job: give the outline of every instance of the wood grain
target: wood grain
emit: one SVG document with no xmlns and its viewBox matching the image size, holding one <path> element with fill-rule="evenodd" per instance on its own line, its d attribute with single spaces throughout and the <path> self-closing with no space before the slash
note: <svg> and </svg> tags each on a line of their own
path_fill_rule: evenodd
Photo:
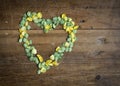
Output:
<svg viewBox="0 0 120 86">
<path fill-rule="evenodd" d="M 35 64 L 31 62 L 29 62 L 24 52 L 22 45 L 17 42 L 18 38 L 18 34 L 19 34 L 17 30 L 1 30 L 0 37 L 0 50 L 1 48 L 0 55 L 0 70 L 1 80 L 0 80 L 3 85 L 4 86 L 4 81 L 8 82 L 6 83 L 11 83 L 12 86 L 28 85 L 32 84 L 38 86 L 39 83 L 43 86 L 47 86 L 53 84 L 56 86 L 68 85 L 73 86 L 78 86 L 82 83 L 82 86 L 87 86 L 85 85 L 92 86 L 109 86 L 109 81 L 111 85 L 116 84 L 116 86 L 119 86 L 119 83 L 115 80 L 119 80 L 120 74 L 120 68 L 119 70 L 120 64 L 120 47 L 120 31 L 112 30 L 79 30 L 77 34 L 78 39 L 76 42 L 72 52 L 70 53 L 65 53 L 64 58 L 61 62 L 60 66 L 53 68 L 46 73 L 47 74 L 37 75 L 36 72 L 37 68 Z M 47 34 L 42 34 L 44 33 L 40 30 L 30 30 L 28 33 L 30 34 L 30 38 L 35 42 L 33 42 L 36 47 L 39 51 L 38 52 L 44 56 L 46 60 L 47 59 L 49 55 L 53 53 L 54 52 L 54 48 L 60 44 L 65 41 L 66 35 L 66 33 L 62 30 L 56 30 L 52 31 Z M 96 80 L 96 79 L 97 74 L 101 76 L 100 80 Z M 17 83 L 12 83 L 15 79 Z M 8 79 L 13 78 L 13 81 Z M 108 85 L 104 85 L 105 82 Z M 55 40 L 58 39 L 60 40 Z M 32 82 L 30 81 L 33 80 Z"/>
<path fill-rule="evenodd" d="M 120 29 L 120 0 L 64 0 L 1 0 L 0 3 L 0 86 L 120 86 Z M 55 16 L 59 16 L 60 14 L 65 13 L 74 20 L 77 24 L 81 26 L 78 31 L 76 35 L 77 35 L 77 40 L 73 49 L 72 53 L 65 53 L 65 54 L 59 66 L 52 68 L 44 74 L 38 75 L 36 74 L 37 69 L 37 65 L 34 63 L 29 61 L 25 54 L 24 47 L 23 49 L 22 44 L 18 43 L 19 33 L 18 31 L 19 27 L 19 23 L 24 13 L 29 10 L 38 12 L 39 11 L 43 12 L 43 17 L 47 19 L 47 18 L 51 18 Z M 46 59 L 53 53 L 56 47 L 65 41 L 67 35 L 65 31 L 61 30 L 61 26 L 59 26 L 53 31 L 48 32 L 50 33 L 44 34 L 35 24 L 31 23 L 32 30 L 28 31 L 35 47 L 36 47 L 39 53 Z"/>
<path fill-rule="evenodd" d="M 82 29 L 108 29 L 106 28 L 113 29 L 119 29 L 120 25 L 119 26 L 120 20 L 119 16 L 120 14 L 120 1 L 118 0 L 83 0 L 75 0 L 74 2 L 71 0 L 63 0 L 59 1 L 49 0 L 50 1 L 44 0 L 46 1 L 34 0 L 35 1 L 31 0 L 28 1 L 24 0 L 25 1 L 17 0 L 3 0 L 5 1 L 1 2 L 0 20 L 1 20 L 0 24 L 1 28 L 0 29 L 18 29 L 18 23 L 20 22 L 21 18 L 26 11 L 34 11 L 39 12 L 40 10 L 43 14 L 43 18 L 50 18 L 56 16 L 60 16 L 60 14 L 65 13 L 74 20 L 77 24 L 81 25 Z M 33 28 L 38 28 L 35 26 L 33 26 Z"/>
</svg>

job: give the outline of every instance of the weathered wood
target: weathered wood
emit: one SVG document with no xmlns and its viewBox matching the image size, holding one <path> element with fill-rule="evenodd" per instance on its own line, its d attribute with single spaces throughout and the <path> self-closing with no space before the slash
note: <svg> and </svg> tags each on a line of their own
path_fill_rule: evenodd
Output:
<svg viewBox="0 0 120 86">
<path fill-rule="evenodd" d="M 77 37 L 76 47 L 74 47 L 75 52 L 88 52 L 90 53 L 92 48 L 92 51 L 99 50 L 97 49 L 102 50 L 100 49 L 107 51 L 111 51 L 115 50 L 114 51 L 119 49 L 119 45 L 120 39 L 119 41 L 120 35 L 119 29 L 118 31 L 114 30 L 99 30 L 101 31 L 97 30 L 82 30 L 84 31 L 78 30 Z M 33 43 L 40 52 L 50 51 L 53 52 L 55 47 L 59 45 L 63 42 L 64 42 L 67 36 L 67 34 L 62 30 L 55 30 L 48 32 L 50 33 L 44 34 L 43 35 L 43 31 L 39 30 L 31 30 L 29 31 L 28 32 L 31 40 L 32 38 L 33 42 Z M 19 52 L 24 52 L 21 46 L 18 42 L 19 34 L 18 30 L 1 30 L 0 37 L 0 45 L 2 45 L 1 48 L 2 49 L 3 48 L 4 50 L 2 51 L 1 49 L 0 54 L 2 52 L 3 54 L 3 52 L 7 53 L 14 52 L 15 54 L 19 54 Z M 17 46 L 18 47 L 18 51 L 14 50 L 14 48 L 15 50 Z M 47 48 L 44 48 L 44 46 L 47 46 Z M 57 39 L 59 40 L 56 40 Z M 90 45 L 92 46 L 89 46 Z M 5 47 L 2 47 L 3 46 Z M 13 47 L 14 46 L 16 47 Z"/>
<path fill-rule="evenodd" d="M 31 0 L 28 1 L 24 0 L 25 1 L 17 0 L 11 0 L 13 1 L 7 0 L 3 0 L 5 1 L 1 1 L 0 12 L 0 20 L 1 20 L 0 24 L 1 28 L 0 29 L 17 29 L 19 28 L 18 25 L 21 19 L 21 18 L 25 12 L 29 10 L 32 11 L 36 11 L 36 12 L 40 11 L 43 13 L 43 17 L 46 18 L 50 18 L 55 16 L 59 16 L 62 13 L 66 13 L 69 17 L 73 18 L 74 21 L 78 24 L 82 26 L 82 29 L 119 29 L 120 25 L 119 26 L 120 20 L 120 16 L 119 18 L 120 12 L 120 1 L 118 0 L 88 0 L 74 0 L 76 1 L 70 0 L 56 0 L 58 1 L 50 0 L 49 1 L 43 0 L 45 1 Z M 38 28 L 35 26 L 33 26 L 33 28 Z M 81 23 L 82 22 L 84 23 Z"/>
<path fill-rule="evenodd" d="M 120 86 L 120 29 L 120 0 L 1 0 L 0 3 L 0 86 Z M 36 70 L 37 72 L 37 67 L 34 63 L 29 61 L 25 54 L 24 47 L 23 49 L 22 44 L 18 43 L 19 34 L 18 31 L 19 27 L 19 23 L 24 13 L 29 10 L 30 11 L 37 11 L 35 12 L 41 11 L 44 18 L 50 18 L 55 16 L 59 16 L 60 14 L 65 13 L 75 21 L 79 25 L 83 28 L 79 28 L 77 35 L 78 40 L 76 41 L 72 53 L 65 53 L 60 65 L 57 67 L 52 68 L 44 74 L 37 75 Z M 43 34 L 42 30 L 39 30 L 35 24 L 31 23 L 33 29 L 28 32 L 30 35 L 30 39 L 32 39 L 35 46 L 40 54 L 46 59 L 53 53 L 56 47 L 65 41 L 67 35 L 59 26 L 53 31 L 51 31 L 47 34 Z"/>
<path fill-rule="evenodd" d="M 18 34 L 19 34 L 17 30 L 1 30 L 0 33 L 0 71 L 0 82 L 2 86 L 11 86 L 9 85 L 15 86 L 19 86 L 23 85 L 24 86 L 28 85 L 43 86 L 60 86 L 62 85 L 69 86 L 111 86 L 116 85 L 114 86 L 119 86 L 120 74 L 120 52 L 120 30 L 78 30 L 78 31 L 77 35 L 78 39 L 75 44 L 73 51 L 70 53 L 66 53 L 62 61 L 61 62 L 60 66 L 51 69 L 44 74 L 38 75 L 36 73 L 37 68 L 35 64 L 29 61 L 28 60 L 24 52 L 22 45 L 18 43 L 17 38 L 18 40 Z M 47 34 L 42 34 L 44 33 L 40 30 L 29 30 L 30 38 L 31 38 L 39 53 L 41 54 L 47 59 L 48 56 L 54 52 L 54 48 L 60 44 L 65 41 L 66 35 L 64 31 L 62 30 L 57 30 L 51 31 Z M 96 78 L 98 74 L 99 76 L 100 74 L 100 78 Z"/>
</svg>

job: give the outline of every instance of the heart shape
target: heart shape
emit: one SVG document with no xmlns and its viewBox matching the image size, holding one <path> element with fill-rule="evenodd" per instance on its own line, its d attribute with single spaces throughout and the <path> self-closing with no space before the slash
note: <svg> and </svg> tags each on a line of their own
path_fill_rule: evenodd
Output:
<svg viewBox="0 0 120 86">
<path fill-rule="evenodd" d="M 71 52 L 73 47 L 73 45 L 76 39 L 75 33 L 76 33 L 79 26 L 75 26 L 75 24 L 72 20 L 72 19 L 68 17 L 64 14 L 62 14 L 62 16 L 55 17 L 51 19 L 46 19 L 42 18 L 42 13 L 40 12 L 33 12 L 27 11 L 29 12 L 25 13 L 20 23 L 20 30 L 19 28 L 20 36 L 19 41 L 21 44 L 22 42 L 25 49 L 27 56 L 28 57 L 30 61 L 34 61 L 38 66 L 38 70 L 37 72 L 38 74 L 43 73 L 47 72 L 45 71 L 51 68 L 49 67 L 56 66 L 58 65 L 60 60 L 64 54 L 64 52 Z M 43 57 L 39 54 L 37 54 L 37 50 L 35 48 L 32 44 L 32 40 L 30 40 L 28 39 L 29 35 L 28 36 L 27 30 L 30 30 L 31 29 L 31 25 L 30 27 L 29 22 L 33 22 L 37 24 L 38 26 L 42 28 L 45 33 L 46 33 L 51 30 L 55 29 L 59 24 L 64 26 L 63 27 L 63 28 L 68 34 L 66 41 L 56 48 L 55 52 L 52 54 L 48 60 L 44 61 Z"/>
</svg>

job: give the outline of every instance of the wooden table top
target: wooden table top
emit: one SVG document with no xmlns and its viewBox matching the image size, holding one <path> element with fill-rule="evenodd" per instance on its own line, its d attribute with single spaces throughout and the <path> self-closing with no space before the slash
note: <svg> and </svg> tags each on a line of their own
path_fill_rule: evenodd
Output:
<svg viewBox="0 0 120 86">
<path fill-rule="evenodd" d="M 1 0 L 0 3 L 0 86 L 120 86 L 120 0 Z M 47 19 L 52 17 L 61 15 L 62 13 L 66 13 L 70 17 L 79 25 L 82 27 L 78 29 L 77 36 L 77 40 L 73 49 L 72 53 L 65 53 L 64 57 L 59 66 L 50 69 L 50 70 L 43 74 L 38 75 L 36 72 L 38 67 L 34 63 L 29 61 L 22 46 L 18 41 L 19 35 L 18 28 L 19 30 L 19 23 L 23 15 L 26 11 L 33 11 L 37 12 L 41 11 L 43 13 L 43 17 Z M 66 40 L 66 33 L 60 28 L 62 27 L 57 27 L 57 29 L 46 34 L 44 34 L 42 30 L 39 30 L 39 27 L 32 23 L 32 29 L 29 31 L 30 37 L 33 41 L 33 43 L 37 49 L 40 54 L 47 59 L 54 51 L 56 46 L 57 46 Z"/>
</svg>

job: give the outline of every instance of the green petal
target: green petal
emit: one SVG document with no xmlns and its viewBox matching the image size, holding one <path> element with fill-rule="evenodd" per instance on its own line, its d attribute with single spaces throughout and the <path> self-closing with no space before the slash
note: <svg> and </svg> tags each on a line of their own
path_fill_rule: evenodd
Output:
<svg viewBox="0 0 120 86">
<path fill-rule="evenodd" d="M 32 40 L 30 40 L 29 43 L 32 44 Z"/>
<path fill-rule="evenodd" d="M 29 35 L 26 33 L 25 36 L 25 38 L 28 38 Z"/>
<path fill-rule="evenodd" d="M 39 62 L 39 61 L 36 57 L 35 59 L 35 63 L 38 64 Z"/>
<path fill-rule="evenodd" d="M 54 28 L 56 28 L 56 25 L 54 24 L 51 26 Z"/>
<path fill-rule="evenodd" d="M 37 74 L 40 74 L 41 72 L 41 70 L 39 70 L 38 69 Z"/>
<path fill-rule="evenodd" d="M 28 51 L 27 55 L 29 58 L 31 56 L 29 52 Z"/>
<path fill-rule="evenodd" d="M 39 22 L 38 19 L 34 19 L 34 23 L 38 23 Z"/>
<path fill-rule="evenodd" d="M 29 53 L 29 49 L 25 49 L 26 53 Z"/>
<path fill-rule="evenodd" d="M 72 48 L 69 48 L 69 52 L 73 51 L 72 50 Z"/>
<path fill-rule="evenodd" d="M 77 33 L 77 30 L 73 30 L 73 33 Z"/>
<path fill-rule="evenodd" d="M 32 15 L 36 15 L 36 12 L 32 12 Z"/>
<path fill-rule="evenodd" d="M 28 16 L 31 16 L 31 12 L 29 10 L 27 13 Z"/>
<path fill-rule="evenodd" d="M 30 57 L 29 59 L 30 61 L 34 61 L 34 57 Z"/>
<path fill-rule="evenodd" d="M 25 38 L 23 38 L 23 42 L 26 42 L 27 39 Z"/>
<path fill-rule="evenodd" d="M 42 64 L 40 62 L 38 65 L 38 68 L 41 68 L 42 66 Z"/>
<path fill-rule="evenodd" d="M 61 19 L 60 24 L 64 24 L 65 23 L 63 19 L 62 21 Z"/>
<path fill-rule="evenodd" d="M 26 49 L 27 45 L 27 44 L 23 44 L 23 45 Z"/>
<path fill-rule="evenodd" d="M 28 29 L 26 30 L 30 30 L 31 28 L 31 26 L 29 24 L 26 28 Z"/>
<path fill-rule="evenodd" d="M 19 43 L 23 42 L 22 41 L 22 39 L 19 39 Z"/>
<path fill-rule="evenodd" d="M 55 17 L 54 16 L 53 21 L 57 21 L 57 19 L 59 18 Z"/>
</svg>

